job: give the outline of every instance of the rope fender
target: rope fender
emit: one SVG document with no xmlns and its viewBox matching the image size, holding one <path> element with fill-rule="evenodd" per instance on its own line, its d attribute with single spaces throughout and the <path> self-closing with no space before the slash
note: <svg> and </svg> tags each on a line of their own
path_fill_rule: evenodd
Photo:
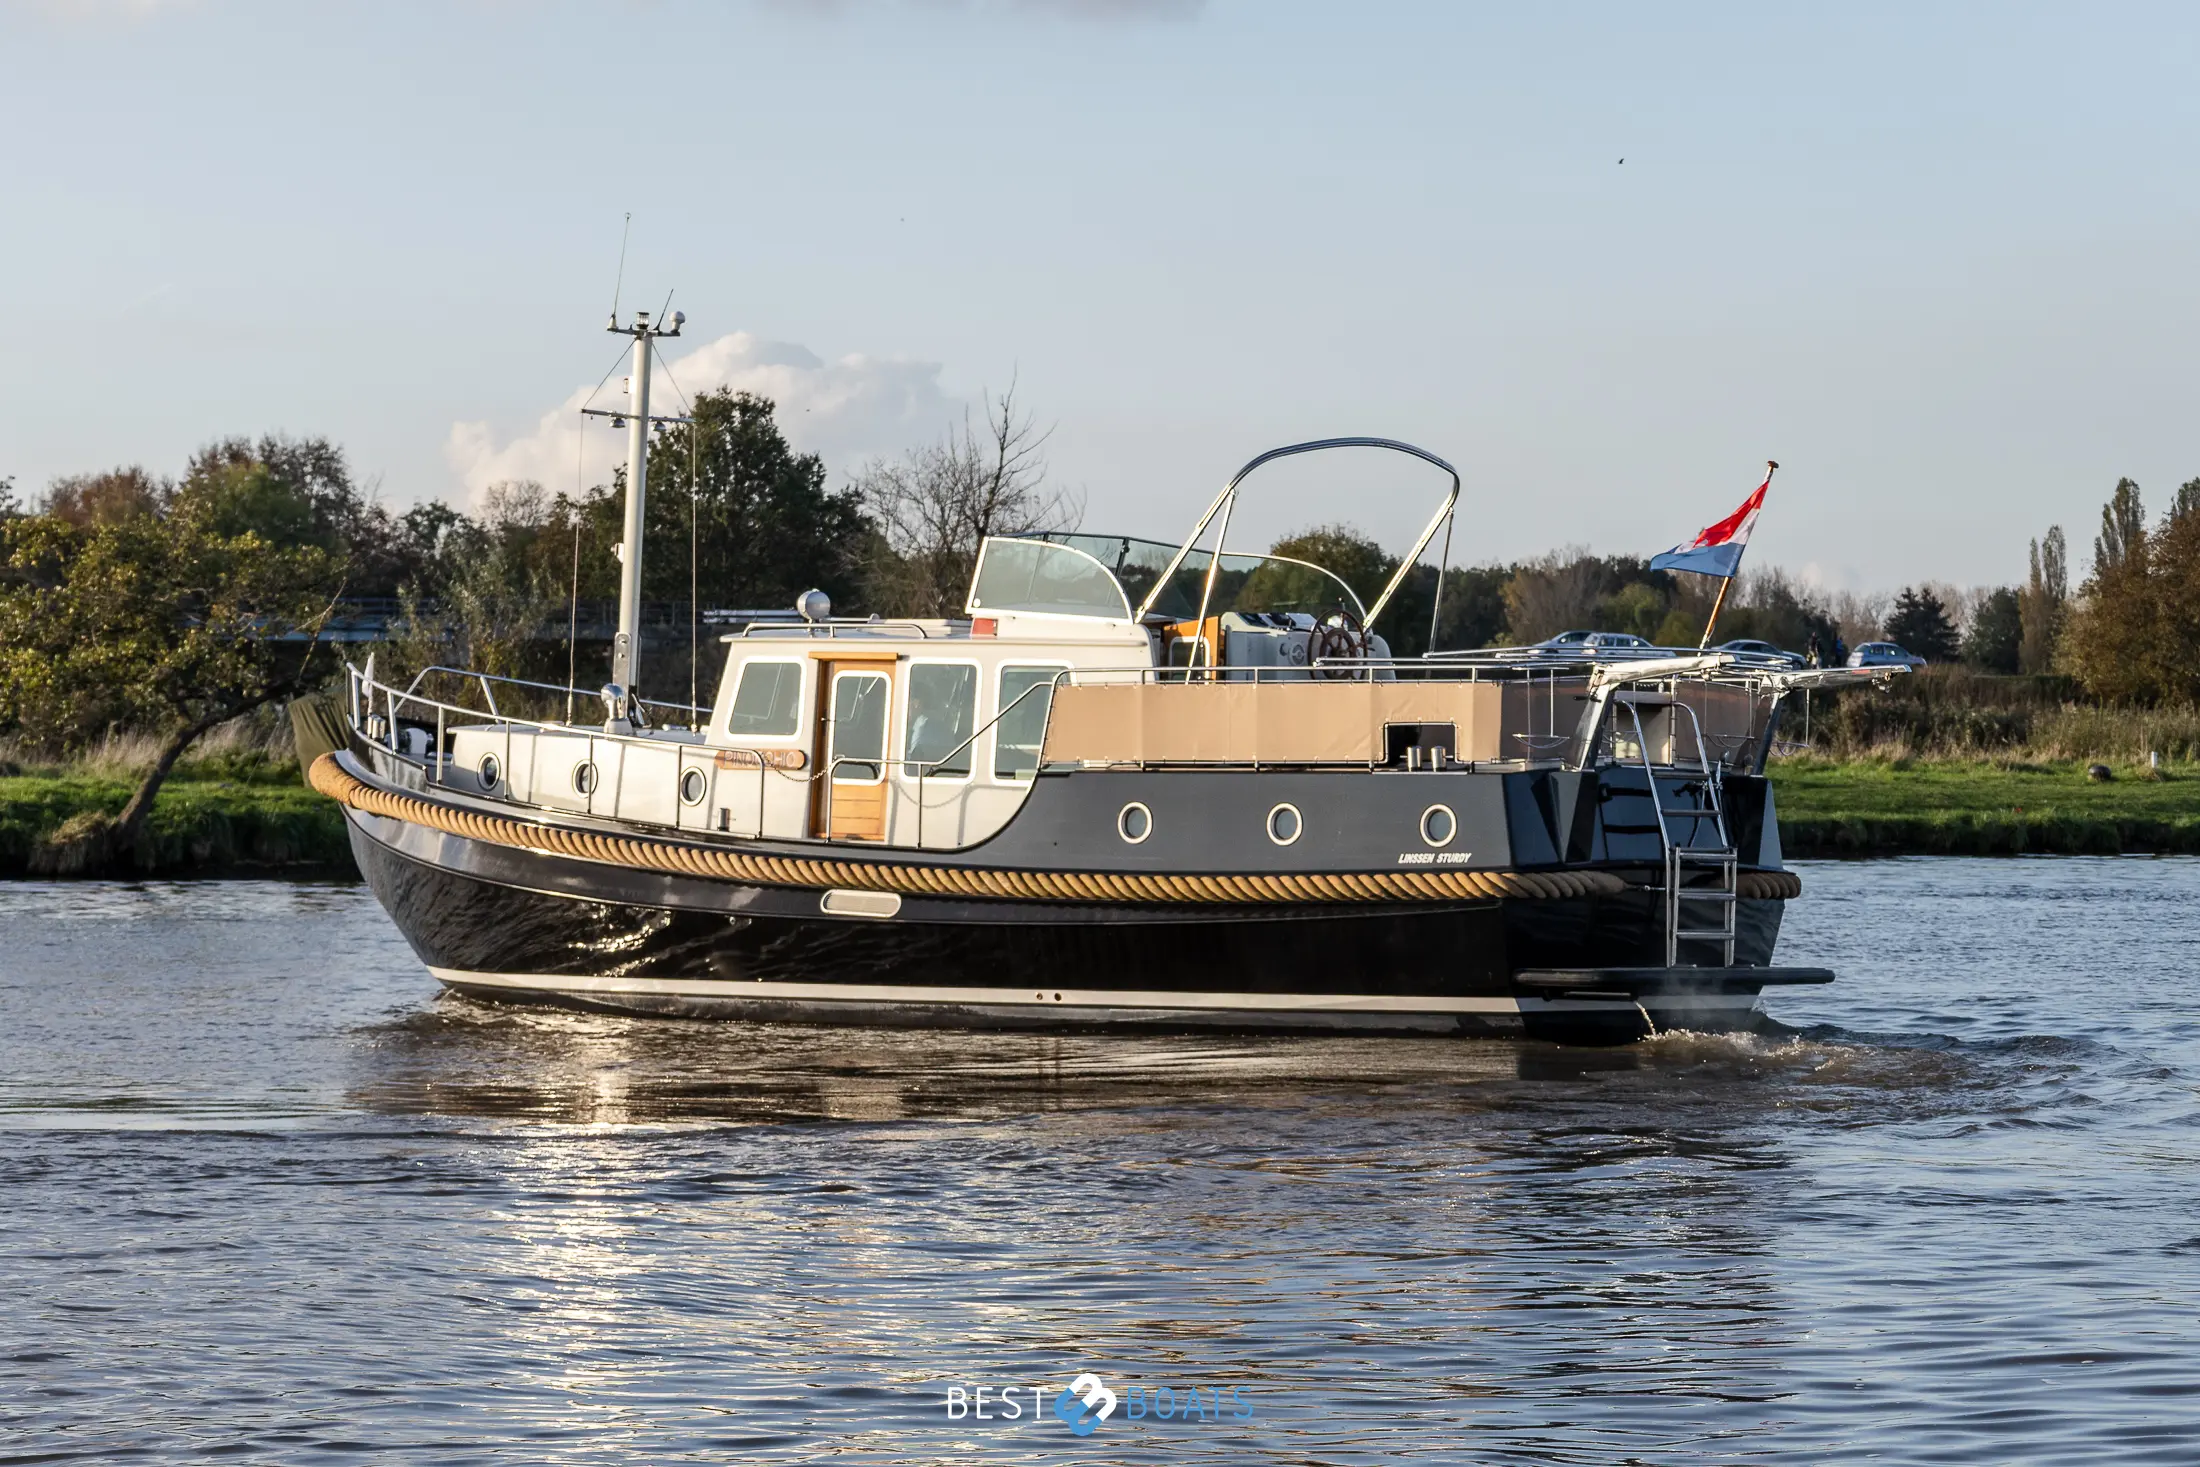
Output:
<svg viewBox="0 0 2200 1467">
<path fill-rule="evenodd" d="M 1502 898 L 1544 900 L 1618 894 L 1627 883 L 1609 872 L 1404 871 L 1342 874 L 1317 873 L 1184 876 L 1140 873 L 1037 872 L 763 855 L 533 823 L 449 806 L 367 784 L 343 770 L 332 754 L 323 753 L 309 768 L 308 781 L 315 790 L 351 808 L 482 842 L 632 868 L 781 887 L 866 889 L 909 894 L 1001 899 L 1194 904 L 1263 904 L 1304 902 L 1435 901 Z M 1742 896 L 1752 896 L 1751 879 L 1763 876 L 1801 884 L 1786 872 L 1742 874 Z"/>
<path fill-rule="evenodd" d="M 1784 871 L 1745 871 L 1737 874 L 1737 894 L 1743 899 L 1789 900 L 1801 896 L 1802 882 L 1799 874 Z"/>
</svg>

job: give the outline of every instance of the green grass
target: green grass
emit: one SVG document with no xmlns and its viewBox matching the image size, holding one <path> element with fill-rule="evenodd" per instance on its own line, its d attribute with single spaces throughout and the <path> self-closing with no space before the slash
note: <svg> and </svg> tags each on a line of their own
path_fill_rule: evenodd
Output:
<svg viewBox="0 0 2200 1467">
<path fill-rule="evenodd" d="M 166 783 L 156 799 L 140 851 L 139 869 L 153 873 L 186 874 L 278 868 L 336 874 L 354 872 L 340 810 L 335 803 L 303 786 L 293 765 L 287 780 L 218 778 L 201 769 Z M 0 778 L 0 876 L 38 875 L 36 856 L 50 837 L 72 818 L 93 814 L 118 815 L 135 787 L 129 779 L 85 774 L 29 774 Z"/>
<path fill-rule="evenodd" d="M 2112 782 L 2090 782 L 2080 761 L 1802 758 L 1779 760 L 1771 767 L 1785 850 L 1791 855 L 1837 855 L 2200 852 L 2200 762 L 2168 765 L 2153 779 L 2143 765 L 2119 764 Z M 303 786 L 294 767 L 211 760 L 187 766 L 161 790 L 141 853 L 141 869 L 169 875 L 278 870 L 348 875 L 354 871 L 338 806 Z M 134 786 L 126 773 L 52 770 L 0 777 L 0 877 L 37 874 L 36 853 L 73 817 L 119 813 Z"/>
<path fill-rule="evenodd" d="M 1820 759 L 1796 758 L 1778 761 L 1770 768 L 1785 851 L 1792 855 L 1964 854 L 2179 852 L 2200 851 L 2200 764 L 2168 764 L 2153 778 L 2143 764 L 2114 764 L 2115 779 L 2091 782 L 2082 761 Z"/>
</svg>

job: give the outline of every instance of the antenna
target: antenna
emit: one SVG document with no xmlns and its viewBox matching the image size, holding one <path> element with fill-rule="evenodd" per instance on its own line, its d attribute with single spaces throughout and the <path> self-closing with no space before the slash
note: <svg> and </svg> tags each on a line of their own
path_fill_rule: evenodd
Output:
<svg viewBox="0 0 2200 1467">
<path fill-rule="evenodd" d="M 621 248 L 617 273 L 615 280 L 614 299 L 610 319 L 612 328 L 616 330 L 618 317 L 618 306 L 623 285 L 623 270 L 631 224 L 631 210 L 624 215 Z"/>
<path fill-rule="evenodd" d="M 632 338 L 632 370 L 629 380 L 629 402 L 623 412 L 582 408 L 586 416 L 609 416 L 628 427 L 628 469 L 624 492 L 623 535 L 616 552 L 621 565 L 618 629 L 614 636 L 612 653 L 613 685 L 628 702 L 615 704 L 613 719 L 623 716 L 615 708 L 633 707 L 641 666 L 640 616 L 642 543 L 646 521 L 644 509 L 651 430 L 661 419 L 650 413 L 651 366 L 659 338 L 678 336 L 685 317 L 680 313 L 653 321 L 647 311 L 637 311 L 632 326 L 620 326 L 615 315 L 607 330 Z"/>
</svg>

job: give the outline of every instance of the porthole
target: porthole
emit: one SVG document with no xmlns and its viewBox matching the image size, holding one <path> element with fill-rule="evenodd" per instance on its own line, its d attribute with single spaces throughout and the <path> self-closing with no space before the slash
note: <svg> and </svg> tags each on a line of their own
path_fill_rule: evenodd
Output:
<svg viewBox="0 0 2200 1467">
<path fill-rule="evenodd" d="M 1134 801 L 1125 805 L 1118 815 L 1118 833 L 1124 841 L 1131 844 L 1143 843 L 1152 833 L 1153 822 L 1150 809 L 1142 803 Z"/>
<path fill-rule="evenodd" d="M 493 791 L 498 787 L 502 774 L 500 762 L 495 754 L 485 754 L 481 759 L 478 766 L 478 774 L 482 788 L 487 791 Z"/>
<path fill-rule="evenodd" d="M 592 762 L 583 762 L 573 767 L 572 782 L 575 792 L 584 796 L 592 795 L 597 788 L 599 778 L 597 766 Z"/>
<path fill-rule="evenodd" d="M 1452 811 L 1446 806 L 1439 804 L 1427 807 L 1420 819 L 1420 833 L 1423 840 L 1428 846 L 1440 848 L 1450 845 L 1457 832 L 1456 820 Z"/>
<path fill-rule="evenodd" d="M 1303 830 L 1303 822 L 1300 812 L 1294 805 L 1283 803 L 1274 807 L 1268 814 L 1266 822 L 1267 835 L 1272 842 L 1280 846 L 1288 846 L 1296 842 Z"/>
<path fill-rule="evenodd" d="M 690 806 L 701 805 L 707 793 L 707 780 L 702 770 L 691 768 L 682 775 L 680 786 L 680 797 L 683 804 Z"/>
</svg>

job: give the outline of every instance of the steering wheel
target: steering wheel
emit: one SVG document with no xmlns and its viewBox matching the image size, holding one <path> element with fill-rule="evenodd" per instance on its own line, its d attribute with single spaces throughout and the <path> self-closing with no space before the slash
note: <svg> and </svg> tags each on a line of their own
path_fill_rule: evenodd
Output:
<svg viewBox="0 0 2200 1467">
<path fill-rule="evenodd" d="M 1311 659 L 1317 663 L 1327 659 L 1357 660 L 1368 656 L 1369 640 L 1365 631 L 1348 611 L 1341 609 L 1316 627 L 1311 636 Z M 1314 676 L 1330 680 L 1347 680 L 1366 676 L 1367 670 L 1361 667 L 1329 665 L 1313 667 Z"/>
</svg>

